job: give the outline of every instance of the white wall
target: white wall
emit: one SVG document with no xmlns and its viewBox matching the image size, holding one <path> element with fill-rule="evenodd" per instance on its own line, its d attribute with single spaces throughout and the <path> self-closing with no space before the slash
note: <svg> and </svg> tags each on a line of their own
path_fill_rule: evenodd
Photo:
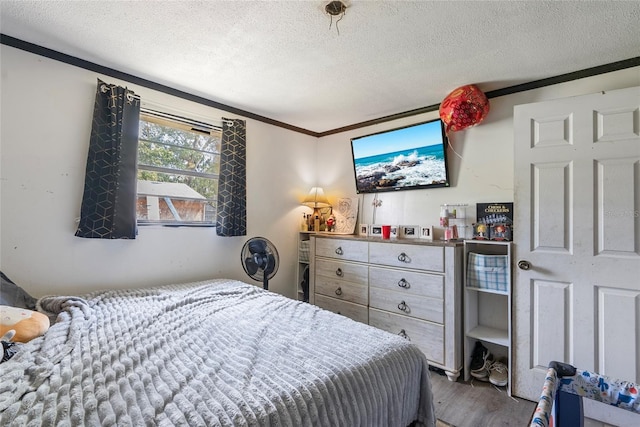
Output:
<svg viewBox="0 0 640 427">
<path fill-rule="evenodd" d="M 356 197 L 349 138 L 437 118 L 438 114 L 434 112 L 317 139 L 252 120 L 247 120 L 248 237 L 217 238 L 212 228 L 182 228 L 140 227 L 138 239 L 132 241 L 83 239 L 74 237 L 81 202 L 93 104 L 97 78 L 128 86 L 144 99 L 207 117 L 235 117 L 230 114 L 35 55 L 2 45 L 1 49 L 0 214 L 0 269 L 36 296 L 53 293 L 80 293 L 104 288 L 148 286 L 217 277 L 227 277 L 250 281 L 240 266 L 240 249 L 249 236 L 263 236 L 275 242 L 281 258 L 280 270 L 270 284 L 272 290 L 294 297 L 296 286 L 297 229 L 302 212 L 310 212 L 298 204 L 311 186 L 322 185 L 333 203 L 339 197 Z M 453 187 L 379 194 L 383 204 L 377 211 L 376 223 L 427 225 L 437 224 L 440 203 L 469 203 L 468 212 L 474 216 L 475 202 L 513 200 L 513 148 L 512 113 L 514 105 L 640 85 L 640 67 L 630 69 L 493 99 L 488 117 L 481 125 L 451 135 L 452 146 L 462 159 L 449 152 Z M 372 222 L 372 195 L 361 196 L 363 223 Z"/>
<path fill-rule="evenodd" d="M 377 194 L 383 205 L 376 210 L 376 224 L 437 225 L 441 203 L 468 203 L 467 214 L 475 219 L 475 202 L 508 202 L 514 200 L 513 179 L 514 175 L 513 128 L 512 123 L 513 109 L 515 105 L 593 93 L 604 90 L 611 90 L 640 85 L 640 67 L 628 69 L 501 97 L 490 99 L 490 113 L 480 125 L 450 135 L 452 148 L 448 152 L 452 186 L 448 188 L 403 191 Z M 356 195 L 355 182 L 352 166 L 350 138 L 439 118 L 438 111 L 320 138 L 319 151 L 320 183 L 332 200 L 338 197 L 359 197 L 362 209 L 360 218 L 363 223 L 371 224 L 373 219 L 372 194 Z M 458 157 L 453 150 L 462 157 Z"/>
<path fill-rule="evenodd" d="M 240 263 L 240 251 L 247 238 L 262 235 L 276 244 L 281 260 L 280 269 L 270 284 L 271 289 L 289 296 L 295 296 L 298 217 L 304 208 L 298 204 L 315 181 L 317 138 L 290 131 L 253 120 L 247 120 L 247 183 L 248 237 L 222 238 L 215 235 L 215 228 L 175 228 L 152 226 L 140 227 L 137 240 L 116 240 L 82 239 L 74 236 L 83 192 L 84 176 L 97 78 L 132 88 L 141 98 L 206 117 L 237 117 L 227 113 L 130 84 L 3 45 L 1 49 L 0 218 L 0 269 L 35 296 L 54 293 L 81 293 L 104 288 L 122 288 L 165 284 L 216 277 L 229 277 L 259 284 L 246 276 Z"/>
</svg>

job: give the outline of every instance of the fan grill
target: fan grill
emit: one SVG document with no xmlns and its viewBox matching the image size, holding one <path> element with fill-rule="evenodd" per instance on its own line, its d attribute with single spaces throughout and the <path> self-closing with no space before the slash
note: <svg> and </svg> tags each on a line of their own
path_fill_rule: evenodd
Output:
<svg viewBox="0 0 640 427">
<path fill-rule="evenodd" d="M 262 281 L 264 289 L 268 289 L 268 280 L 275 276 L 278 269 L 279 261 L 279 256 L 276 248 L 268 239 L 261 237 L 254 237 L 245 242 L 241 252 L 241 261 L 244 269 L 248 276 L 257 281 Z"/>
</svg>

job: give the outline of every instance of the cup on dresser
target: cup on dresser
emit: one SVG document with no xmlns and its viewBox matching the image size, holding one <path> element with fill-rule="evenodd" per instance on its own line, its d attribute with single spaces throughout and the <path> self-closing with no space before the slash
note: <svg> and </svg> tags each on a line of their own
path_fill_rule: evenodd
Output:
<svg viewBox="0 0 640 427">
<path fill-rule="evenodd" d="M 390 239 L 391 226 L 389 225 L 382 225 L 382 238 L 385 239 Z"/>
</svg>

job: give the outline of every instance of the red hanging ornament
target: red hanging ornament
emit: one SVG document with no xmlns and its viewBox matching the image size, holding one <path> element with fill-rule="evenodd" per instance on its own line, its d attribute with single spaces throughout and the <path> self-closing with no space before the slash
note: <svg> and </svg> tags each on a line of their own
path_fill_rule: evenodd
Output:
<svg viewBox="0 0 640 427">
<path fill-rule="evenodd" d="M 446 96 L 440 105 L 439 112 L 441 118 L 445 125 L 446 132 L 462 130 L 478 124 L 482 122 L 488 113 L 490 108 L 489 102 L 486 96 L 477 86 L 472 84 L 459 87 Z"/>
</svg>

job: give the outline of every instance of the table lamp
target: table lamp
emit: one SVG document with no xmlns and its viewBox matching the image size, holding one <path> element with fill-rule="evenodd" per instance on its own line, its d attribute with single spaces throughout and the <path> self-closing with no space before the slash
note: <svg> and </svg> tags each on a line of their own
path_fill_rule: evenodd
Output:
<svg viewBox="0 0 640 427">
<path fill-rule="evenodd" d="M 311 218 L 312 224 L 314 224 L 314 231 L 320 231 L 319 226 L 325 222 L 320 211 L 321 208 L 331 207 L 331 206 L 321 187 L 313 187 L 303 201 L 302 204 L 309 207 L 313 209 L 313 212 Z M 316 218 L 318 219 L 317 224 L 316 223 Z"/>
</svg>

